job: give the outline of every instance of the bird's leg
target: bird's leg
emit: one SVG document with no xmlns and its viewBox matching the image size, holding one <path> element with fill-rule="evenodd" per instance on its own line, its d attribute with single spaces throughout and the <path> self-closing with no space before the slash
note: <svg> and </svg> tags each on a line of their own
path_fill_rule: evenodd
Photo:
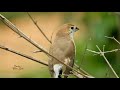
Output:
<svg viewBox="0 0 120 90">
<path fill-rule="evenodd" d="M 59 73 L 58 78 L 63 78 L 61 77 L 62 75 L 62 69 L 60 69 Z"/>
</svg>

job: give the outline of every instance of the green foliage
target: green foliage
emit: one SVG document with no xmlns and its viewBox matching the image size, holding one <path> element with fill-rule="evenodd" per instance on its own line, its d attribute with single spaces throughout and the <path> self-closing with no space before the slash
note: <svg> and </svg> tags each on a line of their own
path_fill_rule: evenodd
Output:
<svg viewBox="0 0 120 90">
<path fill-rule="evenodd" d="M 98 51 L 98 49 L 96 47 L 97 44 L 102 50 L 104 44 L 105 46 L 105 50 L 111 50 L 117 48 L 117 43 L 113 43 L 113 41 L 106 38 L 104 37 L 107 36 L 113 36 L 118 37 L 117 34 L 118 31 L 117 26 L 116 17 L 110 13 L 106 12 L 88 12 L 86 13 L 85 14 L 85 18 L 84 16 L 83 21 L 87 27 L 87 28 L 90 33 L 89 32 L 89 37 L 87 40 L 85 39 L 81 41 L 76 41 L 77 53 L 76 57 L 77 63 L 78 64 L 80 65 L 80 62 L 83 62 L 81 66 L 84 69 L 94 76 L 97 77 L 106 77 L 106 75 L 104 75 L 108 72 L 107 69 L 109 68 L 104 59 L 101 57 L 97 55 L 98 56 L 93 56 L 93 53 L 92 53 L 84 50 L 86 49 L 85 47 L 87 44 L 87 48 L 93 50 Z M 110 54 L 105 54 L 110 63 L 114 66 L 116 57 L 116 53 L 108 53 Z M 85 58 L 83 60 L 79 57 L 81 56 Z M 84 55 L 80 55 L 81 52 Z M 114 77 L 111 72 L 112 77 Z M 89 39 L 90 37 L 91 39 L 90 41 Z M 85 54 L 83 53 L 86 52 Z"/>
</svg>

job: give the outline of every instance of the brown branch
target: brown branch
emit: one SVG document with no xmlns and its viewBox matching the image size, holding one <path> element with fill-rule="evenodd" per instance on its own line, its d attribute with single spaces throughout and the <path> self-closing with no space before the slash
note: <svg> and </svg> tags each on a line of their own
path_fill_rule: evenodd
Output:
<svg viewBox="0 0 120 90">
<path fill-rule="evenodd" d="M 32 21 L 38 29 L 49 42 L 52 43 L 44 33 L 38 25 L 37 23 L 32 17 L 29 13 L 28 11 L 27 13 L 28 15 Z"/>
<path fill-rule="evenodd" d="M 4 46 L 0 45 L 0 48 L 7 51 L 11 52 L 18 55 L 31 60 L 46 66 L 47 66 L 49 65 L 41 60 L 38 60 L 32 57 L 22 53 L 9 48 Z M 78 78 L 83 78 L 83 76 L 74 72 L 72 72 L 73 75 Z"/>
<path fill-rule="evenodd" d="M 36 59 L 32 57 L 22 53 L 9 48 L 4 46 L 0 45 L 0 48 L 7 51 L 11 52 L 18 55 L 31 60 L 46 66 L 47 66 L 49 65 L 41 60 Z M 78 78 L 82 78 L 83 76 L 74 72 L 72 72 L 73 75 Z M 87 77 L 92 78 L 90 76 Z"/>
<path fill-rule="evenodd" d="M 31 60 L 44 65 L 47 66 L 49 65 L 41 60 L 38 60 L 32 57 L 22 53 L 11 49 L 7 47 L 0 45 L 0 48 L 4 50 L 8 51 L 21 56 Z"/>
<path fill-rule="evenodd" d="M 2 15 L 0 13 L 0 20 L 12 30 L 16 33 L 22 37 L 27 41 L 33 45 L 47 55 L 48 55 L 61 63 L 67 67 L 71 69 L 77 73 L 83 75 L 85 77 L 87 77 L 86 74 L 82 73 L 83 72 L 78 71 L 70 66 L 61 61 L 55 57 L 50 54 L 49 53 L 46 49 L 41 46 L 31 39 L 21 31 L 13 24 L 7 19 Z"/>
<path fill-rule="evenodd" d="M 72 71 L 71 72 L 75 77 L 79 78 L 83 78 L 85 77 Z"/>
<path fill-rule="evenodd" d="M 79 70 L 85 74 L 93 77 L 92 75 L 91 75 L 87 72 L 81 68 L 76 64 L 73 65 L 77 68 L 79 69 L 77 70 Z"/>
<path fill-rule="evenodd" d="M 86 75 L 84 76 L 73 71 L 70 72 L 76 77 L 79 78 L 94 78 L 94 77 L 90 75 Z"/>
</svg>

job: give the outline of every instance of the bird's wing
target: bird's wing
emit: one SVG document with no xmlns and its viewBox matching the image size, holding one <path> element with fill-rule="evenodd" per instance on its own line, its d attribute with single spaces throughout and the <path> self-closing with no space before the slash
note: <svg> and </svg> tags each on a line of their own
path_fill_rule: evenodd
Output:
<svg viewBox="0 0 120 90">
<path fill-rule="evenodd" d="M 65 38 L 61 38 L 59 39 L 58 39 L 54 42 L 50 48 L 49 53 L 57 58 L 67 64 L 71 66 L 73 66 L 75 55 L 75 48 L 74 44 L 72 40 L 66 40 Z M 51 57 L 50 56 L 49 65 L 49 69 L 52 70 L 53 70 L 53 65 L 59 63 L 59 62 Z"/>
</svg>

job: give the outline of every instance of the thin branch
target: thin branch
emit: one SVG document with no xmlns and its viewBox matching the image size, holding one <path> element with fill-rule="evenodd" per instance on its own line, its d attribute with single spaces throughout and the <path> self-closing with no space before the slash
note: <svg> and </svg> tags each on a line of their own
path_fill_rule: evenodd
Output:
<svg viewBox="0 0 120 90">
<path fill-rule="evenodd" d="M 85 56 L 87 49 L 86 51 L 88 44 L 88 39 L 85 47 L 85 49 L 83 55 L 81 59 L 81 61 L 79 65 L 79 69 L 80 69 L 83 62 L 83 60 Z"/>
<path fill-rule="evenodd" d="M 103 57 L 110 68 L 116 77 L 119 78 L 119 77 L 111 65 L 108 61 L 106 57 L 105 56 L 104 54 Z"/>
<path fill-rule="evenodd" d="M 118 44 L 120 44 L 120 42 L 116 39 L 115 39 L 113 35 L 113 37 L 104 36 L 107 38 L 115 40 Z"/>
<path fill-rule="evenodd" d="M 85 74 L 90 75 L 88 76 L 93 76 L 91 75 L 87 72 L 81 68 L 76 64 L 73 65 Z"/>
<path fill-rule="evenodd" d="M 84 76 L 79 74 L 74 73 L 76 72 L 71 71 L 71 72 L 75 77 L 80 78 L 84 78 Z"/>
<path fill-rule="evenodd" d="M 95 78 L 95 77 L 87 75 L 84 76 L 75 72 L 71 71 L 72 74 L 78 78 Z"/>
<path fill-rule="evenodd" d="M 98 45 L 95 46 L 98 48 L 99 52 L 96 53 L 96 51 L 91 50 L 87 49 L 89 51 L 93 53 L 98 54 L 104 58 L 108 66 L 109 66 L 109 68 L 111 69 L 115 76 L 116 76 L 116 78 L 119 78 L 119 76 L 116 74 L 115 70 L 113 68 L 107 59 L 104 54 L 105 52 L 101 51 L 101 49 L 98 47 Z M 112 52 L 116 50 L 111 51 Z M 104 45 L 103 48 L 104 48 Z M 108 51 L 107 51 L 108 54 Z M 110 52 L 110 51 L 109 52 Z"/>
<path fill-rule="evenodd" d="M 105 54 L 106 53 L 108 53 L 120 51 L 120 49 L 115 49 L 113 50 L 101 52 Z M 99 52 L 88 49 L 87 50 L 87 51 L 97 54 L 97 55 L 101 53 Z"/>
<path fill-rule="evenodd" d="M 86 50 L 88 51 L 96 54 L 100 54 L 100 52 L 95 51 L 88 49 Z"/>
<path fill-rule="evenodd" d="M 4 46 L 0 45 L 0 48 L 7 51 L 11 52 L 18 55 L 31 60 L 46 66 L 47 66 L 49 65 L 41 60 L 36 59 L 32 57 L 22 53 L 9 48 Z M 81 74 L 81 77 L 80 76 L 80 74 L 78 74 L 74 72 L 71 73 L 78 78 L 81 78 L 83 77 Z M 89 75 L 88 77 L 90 77 Z M 92 76 L 91 75 L 91 77 L 92 77 Z"/>
<path fill-rule="evenodd" d="M 41 46 L 31 39 L 21 31 L 13 24 L 7 19 L 3 16 L 0 14 L 0 20 L 12 30 L 16 33 L 22 37 L 27 41 L 33 45 L 47 55 L 48 55 L 53 58 L 67 67 L 71 69 L 79 74 L 84 75 L 82 76 L 87 77 L 86 75 L 79 71 L 78 71 L 70 66 L 61 61 L 52 55 L 50 54 L 49 53 L 46 49 Z"/>
<path fill-rule="evenodd" d="M 21 31 L 13 24 L 3 16 L 0 14 L 0 20 L 12 30 L 16 33 L 22 37 L 30 43 L 42 51 L 43 47 L 41 46 L 31 39 Z M 46 49 L 45 51 L 47 51 Z"/>
<path fill-rule="evenodd" d="M 120 51 L 120 49 L 115 49 L 110 51 L 106 51 L 103 53 L 107 53 L 114 52 Z"/>
<path fill-rule="evenodd" d="M 80 68 L 79 67 L 75 62 L 74 65 L 76 68 Z"/>
<path fill-rule="evenodd" d="M 4 50 L 8 51 L 21 56 L 31 60 L 37 62 L 46 66 L 47 66 L 49 65 L 41 60 L 38 60 L 32 57 L 22 53 L 11 49 L 7 47 L 0 45 L 0 48 Z"/>
<path fill-rule="evenodd" d="M 45 34 L 38 25 L 37 23 L 32 17 L 29 13 L 28 11 L 27 13 L 28 15 L 32 21 L 38 29 L 49 42 L 52 43 Z"/>
<path fill-rule="evenodd" d="M 119 77 L 111 65 L 108 61 L 106 57 L 103 55 L 103 57 L 107 63 L 114 74 L 118 79 Z"/>
</svg>

